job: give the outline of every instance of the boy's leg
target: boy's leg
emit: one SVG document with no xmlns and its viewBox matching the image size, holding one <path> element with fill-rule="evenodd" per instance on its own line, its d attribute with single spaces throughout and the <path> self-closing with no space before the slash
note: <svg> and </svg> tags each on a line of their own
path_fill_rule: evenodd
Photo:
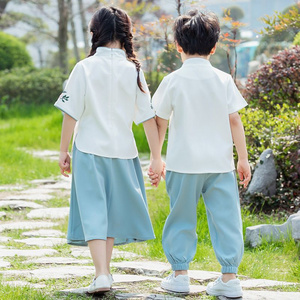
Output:
<svg viewBox="0 0 300 300">
<path fill-rule="evenodd" d="M 192 260 L 196 252 L 197 240 L 196 228 L 197 222 L 197 204 L 201 194 L 201 181 L 199 184 L 199 175 L 193 174 L 185 174 L 173 172 L 167 172 L 166 179 L 167 191 L 170 198 L 171 210 L 169 215 L 164 225 L 162 241 L 164 252 L 174 271 L 188 270 L 189 264 Z M 177 272 L 178 275 L 183 272 Z"/>
<path fill-rule="evenodd" d="M 224 281 L 234 278 L 243 255 L 244 247 L 242 225 L 239 197 L 235 172 L 216 174 L 210 174 L 203 187 L 203 196 L 206 208 L 209 229 L 212 243 L 216 256 L 222 267 L 222 274 L 228 274 Z"/>
</svg>

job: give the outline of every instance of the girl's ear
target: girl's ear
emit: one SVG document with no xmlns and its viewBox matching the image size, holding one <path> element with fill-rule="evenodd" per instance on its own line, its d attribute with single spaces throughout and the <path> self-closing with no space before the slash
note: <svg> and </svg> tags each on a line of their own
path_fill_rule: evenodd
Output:
<svg viewBox="0 0 300 300">
<path fill-rule="evenodd" d="M 181 46 L 176 42 L 178 41 L 175 41 L 176 48 L 178 53 L 183 53 L 183 50 Z"/>
</svg>

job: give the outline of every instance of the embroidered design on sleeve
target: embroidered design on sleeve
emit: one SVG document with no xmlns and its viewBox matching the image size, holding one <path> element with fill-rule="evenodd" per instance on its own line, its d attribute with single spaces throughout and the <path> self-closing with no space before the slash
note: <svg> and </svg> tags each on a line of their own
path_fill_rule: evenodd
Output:
<svg viewBox="0 0 300 300">
<path fill-rule="evenodd" d="M 66 91 L 63 91 L 59 98 L 59 100 L 60 98 L 62 102 L 65 103 L 67 101 L 69 101 L 69 96 L 68 96 Z"/>
</svg>

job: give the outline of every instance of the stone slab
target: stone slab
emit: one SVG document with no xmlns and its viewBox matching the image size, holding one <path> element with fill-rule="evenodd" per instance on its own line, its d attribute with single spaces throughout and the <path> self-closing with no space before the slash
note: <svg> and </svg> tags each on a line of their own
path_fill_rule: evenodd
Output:
<svg viewBox="0 0 300 300">
<path fill-rule="evenodd" d="M 57 180 L 49 179 L 34 179 L 36 180 L 32 180 L 31 183 L 34 184 L 45 185 L 49 185 L 57 183 Z"/>
<path fill-rule="evenodd" d="M 7 282 L 2 282 L 2 284 L 7 285 L 13 286 L 14 287 L 18 287 L 16 286 L 22 287 L 26 286 L 37 289 L 44 288 L 47 286 L 44 284 L 35 284 L 24 281 L 5 281 Z"/>
<path fill-rule="evenodd" d="M 31 263 L 38 264 L 43 264 L 47 265 L 52 264 L 58 265 L 63 264 L 61 265 L 76 264 L 87 264 L 92 263 L 92 260 L 89 259 L 81 260 L 73 258 L 65 257 L 41 257 L 39 258 L 27 260 L 23 263 L 27 264 Z"/>
<path fill-rule="evenodd" d="M 6 213 L 1 211 L 0 214 L 0 218 L 5 217 L 6 217 Z"/>
<path fill-rule="evenodd" d="M 0 200 L 0 208 L 8 208 L 17 210 L 27 208 L 39 209 L 45 207 L 42 205 L 38 204 L 34 202 L 25 201 L 21 200 Z"/>
<path fill-rule="evenodd" d="M 0 259 L 0 267 L 3 268 L 10 267 L 11 265 L 9 262 L 5 261 L 2 259 Z"/>
<path fill-rule="evenodd" d="M 25 188 L 25 187 L 21 185 L 4 185 L 0 186 L 0 191 L 6 191 L 21 190 Z"/>
<path fill-rule="evenodd" d="M 112 266 L 118 269 L 126 272 L 129 273 L 141 274 L 146 275 L 161 275 L 170 270 L 170 265 L 166 263 L 154 261 L 125 261 L 121 262 L 115 262 L 111 263 Z"/>
<path fill-rule="evenodd" d="M 9 237 L 4 236 L 0 236 L 0 243 L 5 243 L 9 241 L 10 240 L 12 239 Z"/>
<path fill-rule="evenodd" d="M 300 291 L 299 293 L 295 292 L 289 292 L 269 291 L 256 291 L 244 290 L 243 293 L 243 300 L 299 300 L 300 298 Z M 229 298 L 222 298 L 224 299 L 220 299 L 220 300 L 231 299 Z"/>
<path fill-rule="evenodd" d="M 32 245 L 43 247 L 52 247 L 56 245 L 63 244 L 64 244 L 68 241 L 66 239 L 60 238 L 29 238 L 25 239 L 20 239 L 22 240 L 15 239 L 15 242 L 25 243 L 25 244 L 33 246 Z"/>
<path fill-rule="evenodd" d="M 59 208 L 47 208 L 37 209 L 30 211 L 27 215 L 28 218 L 31 219 L 36 219 L 40 218 L 45 219 L 45 218 L 54 219 L 62 219 L 69 215 L 69 207 L 61 207 Z"/>
<path fill-rule="evenodd" d="M 29 250 L 11 249 L 0 249 L 0 257 L 11 257 L 16 256 L 35 257 L 49 255 L 53 255 L 59 252 L 53 249 L 47 249 Z"/>
<path fill-rule="evenodd" d="M 46 279 L 64 279 L 76 277 L 93 276 L 95 271 L 94 270 L 94 266 L 66 266 L 62 267 L 42 268 L 41 268 L 33 270 L 16 270 L 0 271 L 3 275 L 14 276 L 23 276 L 41 280 Z"/>
<path fill-rule="evenodd" d="M 147 276 L 138 275 L 124 274 L 113 274 L 113 277 L 114 283 L 124 283 L 133 282 L 150 281 L 161 281 L 162 279 L 157 277 Z"/>
<path fill-rule="evenodd" d="M 205 292 L 206 290 L 206 286 L 198 285 L 190 285 L 190 292 L 188 293 L 177 293 L 175 294 L 182 295 L 187 295 L 185 294 L 193 295 Z M 159 288 L 155 288 L 156 291 L 166 293 L 166 290 L 165 290 L 160 287 Z"/>
<path fill-rule="evenodd" d="M 119 249 L 114 248 L 113 251 L 112 255 L 112 259 L 118 258 L 122 258 L 127 259 L 136 258 L 140 256 L 134 253 L 123 251 L 117 250 Z M 78 256 L 87 257 L 91 257 L 88 247 L 73 247 L 72 250 L 71 255 L 75 257 L 80 257 Z"/>
<path fill-rule="evenodd" d="M 30 188 L 32 189 L 24 190 L 20 193 L 22 194 L 48 194 L 53 192 L 53 190 L 44 188 Z"/>
<path fill-rule="evenodd" d="M 31 231 L 23 232 L 22 234 L 23 236 L 34 237 L 58 237 L 65 236 L 66 234 L 58 230 L 50 229 L 42 229 L 35 231 Z"/>
<path fill-rule="evenodd" d="M 71 182 L 69 181 L 63 181 L 61 182 L 57 182 L 53 184 L 49 185 L 49 184 L 41 186 L 41 188 L 45 188 L 53 190 L 59 190 L 61 189 L 70 190 L 71 186 Z"/>
<path fill-rule="evenodd" d="M 207 271 L 197 270 L 189 270 L 188 273 L 190 278 L 201 282 L 210 281 L 212 281 L 218 278 L 221 274 L 222 273 L 216 272 Z"/>
<path fill-rule="evenodd" d="M 2 232 L 6 230 L 30 229 L 43 228 L 49 228 L 57 225 L 57 223 L 49 222 L 38 221 L 36 222 L 29 222 L 23 221 L 25 222 L 18 222 L 6 223 L 0 224 L 0 232 Z"/>
<path fill-rule="evenodd" d="M 125 293 L 121 293 L 119 294 L 115 294 L 116 299 L 137 299 L 156 300 L 182 300 L 182 298 L 177 297 L 170 295 L 152 294 L 143 294 Z"/>
<path fill-rule="evenodd" d="M 242 288 L 260 288 L 278 286 L 285 286 L 294 285 L 297 283 L 288 282 L 278 281 L 263 279 L 248 279 L 250 280 L 241 281 L 241 284 Z"/>
<path fill-rule="evenodd" d="M 46 201 L 50 200 L 54 198 L 54 196 L 46 194 L 16 194 L 14 195 L 9 195 L 2 199 L 5 200 L 27 200 L 32 201 L 37 200 L 42 201 Z"/>
</svg>

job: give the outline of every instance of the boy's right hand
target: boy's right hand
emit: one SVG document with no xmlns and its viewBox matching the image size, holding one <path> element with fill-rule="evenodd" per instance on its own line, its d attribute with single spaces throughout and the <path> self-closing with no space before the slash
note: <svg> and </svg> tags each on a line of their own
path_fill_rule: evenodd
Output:
<svg viewBox="0 0 300 300">
<path fill-rule="evenodd" d="M 64 172 L 70 173 L 71 171 L 71 167 L 70 169 L 71 163 L 71 158 L 69 152 L 66 152 L 60 151 L 59 160 L 59 164 L 60 170 L 62 175 L 66 177 L 69 177 L 69 175 Z"/>
<path fill-rule="evenodd" d="M 247 159 L 242 159 L 244 160 L 238 160 L 237 167 L 238 174 L 241 181 L 239 183 L 244 186 L 245 189 L 248 185 L 251 179 L 251 171 L 249 163 Z"/>
</svg>

